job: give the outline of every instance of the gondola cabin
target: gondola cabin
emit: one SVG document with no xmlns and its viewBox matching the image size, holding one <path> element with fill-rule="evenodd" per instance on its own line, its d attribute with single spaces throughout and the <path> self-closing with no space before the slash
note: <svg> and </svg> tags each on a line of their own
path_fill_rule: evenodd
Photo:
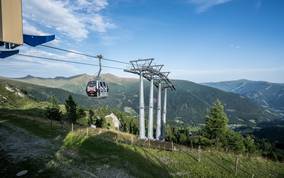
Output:
<svg viewBox="0 0 284 178">
<path fill-rule="evenodd" d="M 95 80 L 97 81 L 92 81 L 88 82 L 87 86 L 86 87 L 86 92 L 89 97 L 102 98 L 103 98 L 108 96 L 109 88 L 106 82 L 101 80 Z"/>
</svg>

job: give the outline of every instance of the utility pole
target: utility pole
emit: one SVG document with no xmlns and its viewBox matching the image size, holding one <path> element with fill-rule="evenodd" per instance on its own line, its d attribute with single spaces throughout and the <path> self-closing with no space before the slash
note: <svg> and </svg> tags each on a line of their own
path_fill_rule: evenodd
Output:
<svg viewBox="0 0 284 178">
<path fill-rule="evenodd" d="M 143 77 L 143 73 L 141 70 L 140 75 L 140 95 L 139 102 L 140 100 L 139 109 L 139 137 L 140 139 L 144 139 L 146 138 L 145 135 L 145 116 L 144 118 L 145 113 L 144 108 L 145 108 L 144 103 L 144 92 Z"/>
<path fill-rule="evenodd" d="M 153 95 L 154 89 L 154 81 L 153 77 L 151 77 L 150 84 L 150 88 L 149 103 L 149 110 L 148 125 L 148 139 L 153 139 L 153 99 L 154 95 L 153 97 L 154 93 Z"/>
<path fill-rule="evenodd" d="M 167 107 L 167 88 L 164 88 L 164 102 L 163 106 L 162 121 L 162 140 L 164 140 L 166 135 L 165 136 L 166 132 L 165 134 L 166 125 L 166 121 Z"/>
<path fill-rule="evenodd" d="M 156 139 L 159 140 L 160 140 L 161 136 L 161 93 L 162 87 L 160 82 L 158 85 L 158 91 L 157 106 L 157 122 L 156 135 Z"/>
</svg>

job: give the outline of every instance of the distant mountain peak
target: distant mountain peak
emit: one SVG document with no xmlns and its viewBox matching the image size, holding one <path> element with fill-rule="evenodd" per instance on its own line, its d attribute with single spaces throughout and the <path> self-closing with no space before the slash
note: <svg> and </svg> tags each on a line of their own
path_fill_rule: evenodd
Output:
<svg viewBox="0 0 284 178">
<path fill-rule="evenodd" d="M 94 78 L 94 76 L 86 74 L 85 72 L 84 74 L 80 74 L 68 77 L 65 77 L 65 79 L 69 79 L 82 78 Z"/>
<path fill-rule="evenodd" d="M 27 81 L 31 81 L 36 80 L 38 83 L 39 81 L 37 80 L 48 81 L 48 80 L 63 81 L 67 82 L 69 81 L 72 83 L 71 81 L 76 82 L 87 82 L 91 80 L 96 80 L 96 74 L 92 75 L 91 75 L 84 73 L 82 74 L 80 74 L 72 76 L 66 76 L 68 77 L 63 76 L 49 77 L 50 78 L 40 77 L 36 77 L 32 75 L 28 75 L 24 77 L 16 78 L 14 79 L 18 80 Z M 105 73 L 101 74 L 101 79 L 106 81 L 109 82 L 120 84 L 121 84 L 126 81 L 129 82 L 133 82 L 137 81 L 137 79 L 133 77 L 134 78 L 129 78 L 117 76 L 113 74 L 109 73 Z"/>
<path fill-rule="evenodd" d="M 27 75 L 24 77 L 18 79 L 24 79 L 37 78 L 31 75 Z"/>
</svg>

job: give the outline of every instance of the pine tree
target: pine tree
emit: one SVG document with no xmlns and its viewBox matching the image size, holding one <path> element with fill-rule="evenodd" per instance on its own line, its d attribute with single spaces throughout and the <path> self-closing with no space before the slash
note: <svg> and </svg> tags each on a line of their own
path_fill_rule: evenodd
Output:
<svg viewBox="0 0 284 178">
<path fill-rule="evenodd" d="M 225 112 L 224 111 L 224 107 L 222 103 L 218 100 L 213 104 L 206 118 L 206 124 L 204 129 L 203 130 L 204 136 L 211 140 L 215 141 L 215 145 L 219 146 L 220 145 L 222 140 L 225 138 L 228 128 L 228 118 Z"/>
<path fill-rule="evenodd" d="M 51 124 L 51 128 L 52 126 L 52 122 L 53 120 L 60 121 L 62 125 L 63 124 L 62 121 L 62 111 L 61 113 L 60 108 L 57 101 L 55 97 L 54 96 L 49 99 L 50 103 L 46 109 L 45 113 L 46 117 L 50 120 Z"/>
<path fill-rule="evenodd" d="M 67 114 L 67 117 L 69 121 L 73 124 L 75 124 L 77 119 L 77 105 L 73 99 L 73 98 L 70 94 L 68 98 L 65 102 L 65 106 Z"/>
<path fill-rule="evenodd" d="M 89 110 L 89 116 L 88 123 L 90 127 L 93 123 L 94 111 L 93 110 Z"/>
</svg>

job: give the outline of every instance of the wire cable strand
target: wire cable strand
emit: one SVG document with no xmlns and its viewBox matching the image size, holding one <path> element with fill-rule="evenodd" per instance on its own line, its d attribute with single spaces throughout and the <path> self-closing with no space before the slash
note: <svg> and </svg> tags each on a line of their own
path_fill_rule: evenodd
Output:
<svg viewBox="0 0 284 178">
<path fill-rule="evenodd" d="M 47 45 L 39 45 L 46 48 L 47 48 L 61 51 L 75 54 L 83 56 L 92 58 L 96 58 L 97 60 L 98 56 L 96 56 L 84 53 L 78 52 L 71 50 L 60 48 Z M 103 58 L 102 59 L 106 61 L 115 62 L 123 64 L 130 64 L 127 62 L 125 62 L 118 60 Z"/>
<path fill-rule="evenodd" d="M 18 54 L 17 55 L 25 57 L 36 58 L 46 60 L 60 62 L 69 63 L 83 65 L 94 66 L 99 67 L 99 65 L 90 63 L 80 62 L 72 61 L 61 59 L 52 58 L 46 57 L 37 56 L 25 54 L 20 53 Z M 117 67 L 109 66 L 104 66 L 104 65 L 101 67 L 115 69 L 119 70 L 123 70 L 125 69 Z"/>
</svg>

